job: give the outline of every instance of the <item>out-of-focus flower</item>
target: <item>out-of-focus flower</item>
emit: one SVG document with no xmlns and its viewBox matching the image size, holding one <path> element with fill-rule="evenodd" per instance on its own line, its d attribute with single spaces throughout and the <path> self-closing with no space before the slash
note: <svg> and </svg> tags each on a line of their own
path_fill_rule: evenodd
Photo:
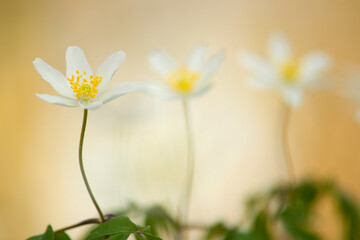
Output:
<svg viewBox="0 0 360 240">
<path fill-rule="evenodd" d="M 210 78 L 223 60 L 223 53 L 219 52 L 213 57 L 206 61 L 205 62 L 206 46 L 197 46 L 191 54 L 186 65 L 177 65 L 174 60 L 169 57 L 164 51 L 155 51 L 150 54 L 149 61 L 152 67 L 162 78 L 164 82 L 156 83 L 145 83 L 143 86 L 143 90 L 151 93 L 159 97 L 167 99 L 174 99 L 198 96 L 206 92 L 211 86 Z"/>
<path fill-rule="evenodd" d="M 107 90 L 105 90 L 114 74 L 119 67 L 123 62 L 125 58 L 125 54 L 121 51 L 116 52 L 109 56 L 99 67 L 95 75 L 94 75 L 87 61 L 84 53 L 81 48 L 74 46 L 67 47 L 66 56 L 66 77 L 60 72 L 53 68 L 40 58 L 36 58 L 33 62 L 36 69 L 43 79 L 47 81 L 61 96 L 54 96 L 46 94 L 35 94 L 41 99 L 47 102 L 68 107 L 80 107 L 86 109 L 94 109 L 99 107 L 103 104 L 108 102 L 118 97 L 136 89 L 137 84 L 128 82 L 118 84 Z"/>
<path fill-rule="evenodd" d="M 276 34 L 271 37 L 269 43 L 269 58 L 266 60 L 254 54 L 246 52 L 240 53 L 240 61 L 243 66 L 251 71 L 252 75 L 249 79 L 251 85 L 255 87 L 270 89 L 275 89 L 281 92 L 283 98 L 286 104 L 292 107 L 296 107 L 300 106 L 303 100 L 304 91 L 307 89 L 319 89 L 327 87 L 328 85 L 323 77 L 323 73 L 330 68 L 332 61 L 330 57 L 326 53 L 318 51 L 309 53 L 299 60 L 294 57 L 288 42 L 282 35 Z"/>
</svg>

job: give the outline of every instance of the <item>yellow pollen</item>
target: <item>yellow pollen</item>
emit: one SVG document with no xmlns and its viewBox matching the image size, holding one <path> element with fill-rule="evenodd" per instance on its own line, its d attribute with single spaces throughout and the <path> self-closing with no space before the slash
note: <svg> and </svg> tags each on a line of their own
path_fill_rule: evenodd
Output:
<svg viewBox="0 0 360 240">
<path fill-rule="evenodd" d="M 173 89 L 181 93 L 187 93 L 191 92 L 194 88 L 195 87 L 195 83 L 199 80 L 200 74 L 196 72 L 191 71 L 184 67 L 177 69 L 170 73 L 166 80 Z"/>
<path fill-rule="evenodd" d="M 75 80 L 75 76 L 73 75 L 72 74 L 71 78 L 67 78 L 71 85 L 71 87 L 73 91 L 78 99 L 88 100 L 90 98 L 94 98 L 98 92 L 97 86 L 101 83 L 102 77 L 103 76 L 95 76 L 95 78 L 92 74 L 90 77 L 90 83 L 89 83 L 87 78 L 85 78 L 86 73 L 84 70 L 84 76 L 80 74 L 79 70 L 76 70 L 76 82 Z"/>
<path fill-rule="evenodd" d="M 280 65 L 280 73 L 282 77 L 285 82 L 286 83 L 291 84 L 296 82 L 297 81 L 298 71 L 298 66 L 296 63 L 292 62 L 287 62 Z"/>
</svg>

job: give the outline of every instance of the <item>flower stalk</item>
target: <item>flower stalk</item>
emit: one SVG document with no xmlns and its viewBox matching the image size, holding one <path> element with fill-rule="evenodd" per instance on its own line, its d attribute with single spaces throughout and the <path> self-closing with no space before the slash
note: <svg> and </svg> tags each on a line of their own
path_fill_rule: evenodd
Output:
<svg viewBox="0 0 360 240">
<path fill-rule="evenodd" d="M 87 109 L 84 109 L 84 113 L 82 126 L 80 139 L 79 148 L 79 161 L 81 173 L 88 192 L 93 203 L 100 217 L 102 223 L 105 222 L 105 218 L 93 194 L 87 179 L 86 174 L 84 169 L 82 153 L 83 153 L 83 145 L 85 132 L 86 128 L 88 111 Z"/>
<path fill-rule="evenodd" d="M 187 163 L 186 182 L 184 199 L 183 220 L 183 224 L 187 225 L 186 224 L 188 220 L 189 208 L 190 201 L 191 197 L 193 183 L 194 173 L 194 161 L 195 155 L 193 138 L 193 134 L 191 120 L 190 112 L 189 107 L 189 103 L 188 99 L 184 98 L 182 100 L 186 132 L 187 144 L 188 151 L 187 152 Z"/>
<path fill-rule="evenodd" d="M 290 181 L 292 186 L 296 184 L 296 175 L 294 165 L 291 154 L 290 147 L 288 139 L 288 132 L 290 120 L 290 111 L 291 111 L 290 107 L 285 104 L 284 105 L 283 121 L 282 126 L 282 147 L 284 156 L 284 160 L 286 165 L 289 181 Z"/>
</svg>

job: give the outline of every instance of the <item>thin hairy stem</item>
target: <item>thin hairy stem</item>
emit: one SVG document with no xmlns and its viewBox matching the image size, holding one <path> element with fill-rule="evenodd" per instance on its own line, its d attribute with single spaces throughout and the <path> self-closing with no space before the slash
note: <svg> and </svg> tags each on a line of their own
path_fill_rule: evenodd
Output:
<svg viewBox="0 0 360 240">
<path fill-rule="evenodd" d="M 188 99 L 184 98 L 183 97 L 182 102 L 184 114 L 184 118 L 186 131 L 187 147 L 187 161 L 186 180 L 185 191 L 183 196 L 182 207 L 180 207 L 179 212 L 178 220 L 181 225 L 187 225 L 188 220 L 189 208 L 190 201 L 191 197 L 193 183 L 194 171 L 194 154 L 195 156 L 194 148 L 192 128 L 190 112 Z M 183 232 L 184 229 L 181 228 L 179 234 L 176 239 L 185 239 L 188 237 Z"/>
<path fill-rule="evenodd" d="M 105 220 L 104 214 L 102 212 L 93 194 L 87 179 L 84 168 L 83 161 L 82 152 L 83 154 L 83 146 L 84 138 L 86 127 L 88 111 L 87 109 L 84 109 L 84 115 L 83 120 L 81 133 L 79 147 L 79 162 L 82 176 L 88 192 L 94 205 L 95 205 L 96 210 L 97 210 L 101 220 L 101 222 L 104 222 Z"/>
<path fill-rule="evenodd" d="M 283 117 L 282 132 L 282 145 L 284 157 L 284 159 L 286 166 L 289 179 L 292 185 L 296 185 L 296 175 L 294 165 L 291 154 L 290 147 L 288 139 L 288 134 L 290 119 L 290 108 L 286 105 L 285 104 Z"/>
<path fill-rule="evenodd" d="M 102 222 L 98 219 L 92 218 L 93 219 L 88 219 L 80 222 L 76 224 L 65 227 L 61 229 L 55 231 L 55 233 L 56 233 L 68 230 L 82 226 L 90 224 L 99 224 Z"/>
</svg>

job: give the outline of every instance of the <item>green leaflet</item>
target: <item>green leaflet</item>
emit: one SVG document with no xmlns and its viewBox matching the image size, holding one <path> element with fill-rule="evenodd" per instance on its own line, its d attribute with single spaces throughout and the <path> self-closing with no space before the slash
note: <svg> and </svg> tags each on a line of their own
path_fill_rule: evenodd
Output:
<svg viewBox="0 0 360 240">
<path fill-rule="evenodd" d="M 154 234 L 158 234 L 160 232 L 157 230 L 161 229 L 165 230 L 168 232 L 175 232 L 179 231 L 179 225 L 166 211 L 163 207 L 156 205 L 146 210 L 145 215 L 145 225 L 147 226 L 151 226 L 152 229 Z"/>
<path fill-rule="evenodd" d="M 105 236 L 119 235 L 127 234 L 131 235 L 130 234 L 137 231 L 138 229 L 137 225 L 132 222 L 128 217 L 121 216 L 110 220 L 102 224 L 93 230 L 90 234 L 86 239 L 86 240 L 90 240 Z"/>
<path fill-rule="evenodd" d="M 51 225 L 48 225 L 48 226 L 44 234 L 31 237 L 26 240 L 55 240 L 55 238 L 53 230 Z"/>
<path fill-rule="evenodd" d="M 334 194 L 336 202 L 337 200 L 338 208 L 339 212 L 343 220 L 343 230 L 344 228 L 343 239 L 346 240 L 355 240 L 360 239 L 360 221 L 359 210 L 353 200 L 345 194 L 339 191 L 335 191 Z"/>
<path fill-rule="evenodd" d="M 208 228 L 205 238 L 207 240 L 209 240 L 216 239 L 227 234 L 228 230 L 228 229 L 223 223 L 219 222 L 220 223 L 217 223 Z"/>
<path fill-rule="evenodd" d="M 55 233 L 54 232 L 51 225 L 48 225 L 48 226 L 44 234 L 39 235 L 28 238 L 27 240 L 71 240 L 71 238 L 63 231 Z"/>
<path fill-rule="evenodd" d="M 62 232 L 55 233 L 55 240 L 71 240 L 71 239 L 64 231 L 60 231 Z"/>
<path fill-rule="evenodd" d="M 108 221 L 95 228 L 85 240 L 94 240 L 102 237 L 109 236 L 108 240 L 126 240 L 132 233 L 136 239 L 161 240 L 161 238 L 155 236 L 150 233 L 148 228 L 140 228 L 127 217 L 123 216 L 118 217 Z"/>
</svg>

